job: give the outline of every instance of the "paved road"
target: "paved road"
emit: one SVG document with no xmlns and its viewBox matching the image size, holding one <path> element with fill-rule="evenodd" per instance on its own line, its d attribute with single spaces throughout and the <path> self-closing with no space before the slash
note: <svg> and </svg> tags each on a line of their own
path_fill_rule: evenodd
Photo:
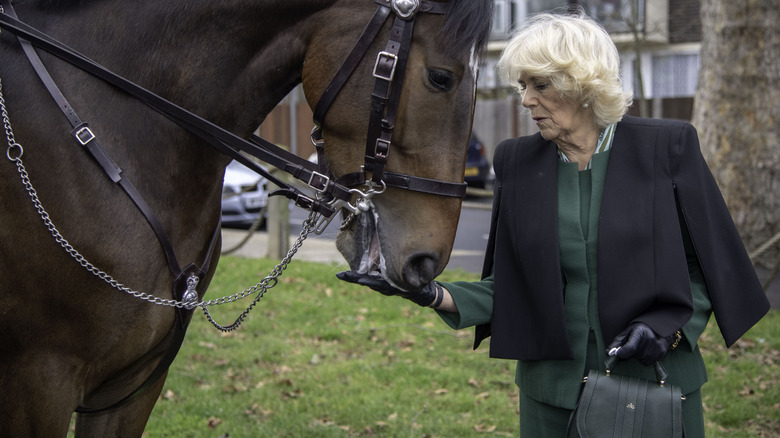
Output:
<svg viewBox="0 0 780 438">
<path fill-rule="evenodd" d="M 450 261 L 447 268 L 452 269 L 461 268 L 468 272 L 479 273 L 482 267 L 489 229 L 490 210 L 470 207 L 478 204 L 489 205 L 490 200 L 467 199 L 467 207 L 462 209 L 461 216 Z M 346 263 L 336 249 L 334 241 L 339 225 L 336 219 L 321 236 L 310 234 L 295 258 L 311 261 L 331 263 Z M 267 235 L 264 231 L 255 233 L 247 244 L 241 247 L 235 254 L 246 257 L 264 257 L 267 253 Z M 223 250 L 232 248 L 246 236 L 246 230 L 224 229 L 223 234 Z M 306 214 L 302 209 L 292 208 L 290 214 L 290 229 L 291 239 L 297 237 Z M 780 274 L 768 288 L 767 293 L 773 308 L 780 309 Z M 768 277 L 768 271 L 758 267 L 757 272 L 762 282 Z"/>
</svg>

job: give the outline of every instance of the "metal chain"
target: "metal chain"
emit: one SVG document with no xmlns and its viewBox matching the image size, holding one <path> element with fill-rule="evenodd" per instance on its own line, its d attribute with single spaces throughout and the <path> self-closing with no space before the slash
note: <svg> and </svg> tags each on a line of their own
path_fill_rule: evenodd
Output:
<svg viewBox="0 0 780 438">
<path fill-rule="evenodd" d="M 0 80 L 0 113 L 2 114 L 2 118 L 4 129 L 6 135 L 8 146 L 6 154 L 8 159 L 12 161 L 17 158 L 20 159 L 23 154 L 23 149 L 21 145 L 16 142 L 12 129 L 6 107 L 2 90 L 2 80 Z M 13 156 L 15 152 L 19 155 Z M 1 13 L 1 6 L 0 11 Z"/>
<path fill-rule="evenodd" d="M 319 214 L 311 212 L 303 224 L 303 228 L 298 238 L 286 255 L 268 276 L 254 286 L 242 292 L 231 297 L 226 297 L 207 302 L 202 307 L 205 316 L 212 325 L 223 332 L 229 332 L 238 328 L 249 313 L 266 293 L 268 289 L 275 287 L 279 278 L 303 243 L 308 234 L 313 230 L 317 223 Z M 237 318 L 232 324 L 225 326 L 218 324 L 213 318 L 208 310 L 208 306 L 222 304 L 242 298 L 255 292 L 259 293 L 252 302 Z"/>
<path fill-rule="evenodd" d="M 0 111 L 8 144 L 6 155 L 9 160 L 15 163 L 23 184 L 36 210 L 47 228 L 57 243 L 80 265 L 85 269 L 108 284 L 113 288 L 139 299 L 155 304 L 191 310 L 197 307 L 201 307 L 209 320 L 215 327 L 223 331 L 229 331 L 237 329 L 248 314 L 269 289 L 276 286 L 281 275 L 319 220 L 319 214 L 311 212 L 305 221 L 299 236 L 287 254 L 268 276 L 255 285 L 239 293 L 214 300 L 195 302 L 161 298 L 150 294 L 133 290 L 119 282 L 105 272 L 93 265 L 64 238 L 54 224 L 43 206 L 24 166 L 21 158 L 23 154 L 22 145 L 16 142 L 8 115 L 2 90 L 2 83 L 0 79 Z M 241 313 L 234 323 L 228 326 L 224 327 L 216 323 L 207 310 L 209 306 L 220 305 L 237 301 L 255 293 L 259 294 L 245 311 Z"/>
</svg>

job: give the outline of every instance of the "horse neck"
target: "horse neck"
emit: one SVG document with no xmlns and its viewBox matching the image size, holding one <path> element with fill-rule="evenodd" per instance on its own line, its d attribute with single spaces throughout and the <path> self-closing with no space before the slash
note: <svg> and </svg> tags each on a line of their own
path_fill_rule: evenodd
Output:
<svg viewBox="0 0 780 438">
<path fill-rule="evenodd" d="M 48 32 L 117 73 L 213 122 L 241 135 L 251 133 L 280 100 L 301 81 L 301 70 L 309 38 L 316 28 L 312 23 L 315 16 L 335 2 L 318 0 L 272 0 L 263 2 L 244 0 L 153 0 L 129 2 L 118 0 L 79 3 L 78 7 L 65 7 L 65 2 L 57 2 L 36 20 Z M 22 20 L 35 10 L 19 11 Z"/>
</svg>

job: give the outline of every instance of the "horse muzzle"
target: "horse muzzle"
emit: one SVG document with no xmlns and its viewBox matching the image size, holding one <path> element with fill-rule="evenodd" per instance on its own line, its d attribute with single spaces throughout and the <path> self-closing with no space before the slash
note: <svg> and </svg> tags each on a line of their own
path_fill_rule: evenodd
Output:
<svg viewBox="0 0 780 438">
<path fill-rule="evenodd" d="M 439 272 L 439 256 L 432 251 L 424 250 L 412 251 L 408 254 L 402 253 L 405 245 L 397 243 L 402 240 L 403 236 L 388 235 L 381 231 L 380 215 L 374 205 L 370 202 L 371 208 L 363 213 L 355 217 L 349 227 L 342 229 L 337 242 L 337 246 L 353 270 L 358 274 L 367 276 L 380 277 L 395 288 L 407 291 L 418 290 L 433 280 Z"/>
</svg>

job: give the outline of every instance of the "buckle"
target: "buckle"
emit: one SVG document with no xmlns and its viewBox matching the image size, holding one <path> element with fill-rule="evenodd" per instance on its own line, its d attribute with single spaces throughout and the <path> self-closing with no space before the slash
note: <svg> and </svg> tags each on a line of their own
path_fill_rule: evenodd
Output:
<svg viewBox="0 0 780 438">
<path fill-rule="evenodd" d="M 94 139 L 96 137 L 92 131 L 87 126 L 83 126 L 83 127 L 77 130 L 74 135 L 81 145 L 84 146 Z"/>
<path fill-rule="evenodd" d="M 308 186 L 322 193 L 326 192 L 327 189 L 330 182 L 330 178 L 318 172 L 313 171 L 311 176 L 308 182 Z"/>
<path fill-rule="evenodd" d="M 374 156 L 375 160 L 385 163 L 387 160 L 391 143 L 388 141 L 378 138 L 375 145 Z"/>
<path fill-rule="evenodd" d="M 382 79 L 391 82 L 393 79 L 397 63 L 397 56 L 389 52 L 385 51 L 380 51 L 377 55 L 375 65 L 373 71 L 373 76 L 379 79 Z M 389 60 L 388 62 L 392 63 L 391 68 L 389 74 L 383 74 L 379 72 L 380 67 L 380 63 L 383 57 Z"/>
<path fill-rule="evenodd" d="M 314 205 L 314 200 L 306 196 L 301 195 L 295 198 L 294 204 L 299 207 L 306 210 L 311 210 Z"/>
</svg>

